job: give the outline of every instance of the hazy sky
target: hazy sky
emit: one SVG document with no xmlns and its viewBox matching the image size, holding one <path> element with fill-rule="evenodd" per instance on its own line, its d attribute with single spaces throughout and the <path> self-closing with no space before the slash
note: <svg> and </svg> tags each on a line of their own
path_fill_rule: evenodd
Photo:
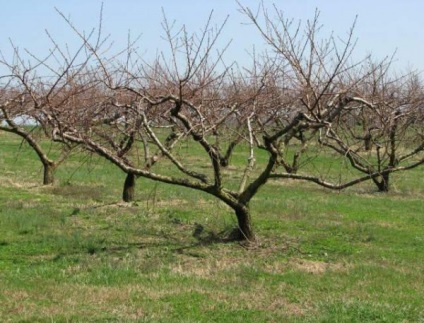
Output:
<svg viewBox="0 0 424 323">
<path fill-rule="evenodd" d="M 355 34 L 358 40 L 356 55 L 360 56 L 371 53 L 380 58 L 390 55 L 397 49 L 396 66 L 401 69 L 412 67 L 424 71 L 424 1 L 420 0 L 278 0 L 271 1 L 265 0 L 265 6 L 271 8 L 273 3 L 285 13 L 286 17 L 305 20 L 312 17 L 316 8 L 321 12 L 321 22 L 328 31 L 334 31 L 335 35 L 345 36 L 356 15 L 358 19 Z M 132 35 L 142 34 L 139 46 L 146 55 L 153 54 L 167 44 L 160 39 L 161 31 L 162 7 L 171 21 L 175 19 L 179 23 L 185 23 L 190 31 L 197 31 L 203 26 L 211 10 L 214 10 L 214 20 L 218 23 L 224 20 L 226 16 L 231 16 L 221 41 L 233 40 L 227 58 L 243 61 L 245 49 L 250 49 L 253 44 L 260 49 L 263 44 L 252 26 L 246 25 L 247 19 L 239 13 L 236 0 L 104 0 L 103 29 L 105 34 L 111 34 L 111 39 L 115 40 L 118 47 L 125 44 L 129 29 Z M 45 34 L 45 28 L 62 43 L 76 44 L 77 39 L 55 11 L 55 6 L 72 20 L 79 29 L 88 31 L 97 26 L 98 16 L 102 0 L 0 0 L 0 49 L 6 56 L 10 54 L 9 38 L 21 48 L 26 48 L 37 54 L 46 53 L 51 44 Z M 239 0 L 244 5 L 257 8 L 259 1 L 247 0 Z"/>
</svg>

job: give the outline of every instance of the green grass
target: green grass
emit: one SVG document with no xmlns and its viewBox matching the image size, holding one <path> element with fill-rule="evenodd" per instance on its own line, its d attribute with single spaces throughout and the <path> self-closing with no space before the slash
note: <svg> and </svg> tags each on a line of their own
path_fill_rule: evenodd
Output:
<svg viewBox="0 0 424 323">
<path fill-rule="evenodd" d="M 424 321 L 424 194 L 424 167 L 393 176 L 393 191 L 387 194 L 376 193 L 372 183 L 364 183 L 339 193 L 325 190 L 311 184 L 292 181 L 270 181 L 252 201 L 254 228 L 258 236 L 258 243 L 249 247 L 234 243 L 217 242 L 217 233 L 230 231 L 236 223 L 234 215 L 225 205 L 200 192 L 139 179 L 137 183 L 137 201 L 132 204 L 120 203 L 121 189 L 125 176 L 121 171 L 103 160 L 75 154 L 58 169 L 56 185 L 49 187 L 41 187 L 42 168 L 33 152 L 25 145 L 19 150 L 19 138 L 0 132 L 0 318 L 6 322 L 104 322 L 417 322 Z M 236 164 L 243 161 L 240 149 L 232 160 Z M 230 170 L 227 177 L 236 176 Z M 204 229 L 196 235 L 199 227 Z"/>
</svg>

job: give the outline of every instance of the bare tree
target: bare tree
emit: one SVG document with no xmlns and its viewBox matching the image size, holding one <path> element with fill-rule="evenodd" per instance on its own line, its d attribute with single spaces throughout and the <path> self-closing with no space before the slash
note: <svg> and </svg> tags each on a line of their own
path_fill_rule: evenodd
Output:
<svg viewBox="0 0 424 323">
<path fill-rule="evenodd" d="M 0 110 L 0 130 L 11 132 L 20 136 L 34 149 L 43 165 L 44 169 L 43 185 L 52 184 L 54 180 L 54 173 L 56 169 L 67 157 L 79 142 L 61 141 L 56 132 L 65 130 L 57 126 L 58 114 L 63 119 L 68 119 L 68 125 L 83 115 L 92 117 L 95 122 L 112 123 L 121 116 L 114 111 L 114 115 L 103 113 L 101 121 L 87 106 L 96 107 L 100 106 L 102 111 L 108 100 L 92 75 L 91 64 L 93 60 L 93 56 L 101 54 L 100 49 L 108 39 L 100 37 L 101 18 L 97 35 L 94 29 L 88 34 L 84 36 L 84 40 L 74 52 L 70 51 L 68 46 L 60 46 L 48 31 L 47 34 L 53 46 L 45 57 L 37 57 L 27 50 L 22 54 L 12 42 L 13 58 L 9 60 L 2 56 L 0 62 L 3 69 L 9 73 L 1 77 L 3 86 Z M 54 146 L 60 149 L 59 157 L 55 161 L 41 144 L 50 139 L 50 147 Z M 132 145 L 123 139 L 120 146 L 121 152 L 127 152 Z M 87 40 L 92 40 L 96 35 L 98 37 L 89 45 Z M 22 56 L 29 56 L 31 60 L 25 60 Z M 68 25 L 78 33 L 72 24 Z M 131 180 L 125 182 L 131 185 Z"/>
<path fill-rule="evenodd" d="M 297 172 L 299 156 L 306 147 L 302 147 L 290 166 L 280 147 L 294 138 L 311 140 L 316 137 L 320 129 L 327 131 L 332 123 L 351 103 L 359 100 L 341 89 L 343 76 L 357 67 L 358 63 L 349 63 L 353 47 L 352 31 L 340 49 L 332 37 L 321 43 L 314 37 L 319 28 L 318 16 L 301 31 L 300 27 L 293 29 L 281 16 L 284 37 L 265 13 L 267 31 L 263 30 L 249 9 L 243 8 L 244 13 L 249 17 L 276 52 L 275 56 L 268 55 L 262 64 L 258 61 L 246 72 L 234 72 L 236 66 L 222 64 L 223 51 L 214 52 L 217 41 L 223 26 L 213 28 L 210 18 L 200 35 L 189 35 L 184 26 L 175 32 L 165 17 L 163 25 L 170 49 L 169 55 L 161 54 L 152 64 L 133 57 L 134 53 L 123 63 L 104 61 L 97 54 L 99 70 L 93 75 L 100 80 L 114 99 L 112 105 L 120 111 L 119 116 L 131 115 L 128 120 L 138 120 L 139 130 L 131 132 L 134 127 L 126 127 L 127 122 L 119 121 L 121 135 L 127 137 L 133 135 L 136 142 L 149 142 L 159 151 L 164 163 L 175 170 L 171 172 L 158 173 L 137 163 L 138 154 L 122 156 L 110 140 L 105 140 L 106 134 L 116 133 L 109 125 L 100 127 L 93 116 L 83 112 L 69 125 L 69 118 L 56 120 L 62 138 L 81 143 L 118 166 L 125 172 L 167 183 L 184 186 L 211 194 L 233 209 L 238 221 L 237 235 L 239 239 L 254 240 L 249 204 L 255 195 L 281 165 L 293 174 Z M 238 189 L 229 189 L 233 185 L 221 167 L 229 148 L 241 140 L 247 148 L 246 165 L 241 171 Z M 183 139 L 198 145 L 203 154 L 192 156 L 184 156 L 179 149 L 170 150 L 166 139 L 171 134 L 163 132 L 164 126 L 168 126 Z M 268 161 L 261 165 L 256 163 L 256 146 L 268 152 Z M 193 156 L 201 163 L 209 163 L 210 168 L 205 170 L 193 165 Z M 147 152 L 146 147 L 132 152 Z"/>
<path fill-rule="evenodd" d="M 417 75 L 413 73 L 409 73 L 400 77 L 388 74 L 389 64 L 373 70 L 367 79 L 362 79 L 355 90 L 367 99 L 359 102 L 349 110 L 344 111 L 334 123 L 332 128 L 322 139 L 323 144 L 346 157 L 353 168 L 369 176 L 381 192 L 388 192 L 390 173 L 408 170 L 424 164 L 424 137 L 422 108 L 424 101 L 422 86 Z"/>
<path fill-rule="evenodd" d="M 34 79 L 29 76 L 31 72 L 31 68 L 20 69 L 25 66 L 19 65 L 11 66 L 2 61 L 3 66 L 9 67 L 12 74 L 3 77 L 4 85 L 1 92 L 0 115 L 0 130 L 12 133 L 21 137 L 24 143 L 26 143 L 35 151 L 43 166 L 43 184 L 48 185 L 54 183 L 54 173 L 59 165 L 65 160 L 75 146 L 67 144 L 59 147 L 59 156 L 55 159 L 51 156 L 55 149 L 54 145 L 49 145 L 49 148 L 43 147 L 42 142 L 45 138 L 49 136 L 47 125 L 38 111 L 36 95 L 29 86 L 33 84 Z M 23 64 L 23 62 L 18 59 L 18 62 Z"/>
<path fill-rule="evenodd" d="M 346 130 L 349 117 L 358 120 L 358 106 L 373 107 L 367 92 L 359 91 L 362 82 L 371 78 L 385 64 L 381 63 L 366 69 L 367 60 L 353 61 L 352 53 L 354 48 L 353 25 L 346 38 L 340 41 L 332 35 L 327 38 L 320 35 L 319 13 L 304 25 L 286 19 L 276 7 L 271 16 L 264 8 L 258 16 L 248 8 L 240 6 L 241 10 L 268 43 L 269 51 L 260 55 L 253 55 L 252 67 L 239 68 L 237 64 L 226 64 L 224 59 L 226 46 L 219 47 L 220 36 L 225 24 L 214 26 L 210 17 L 200 33 L 189 34 L 184 25 L 178 29 L 164 17 L 163 24 L 165 37 L 170 51 L 160 53 L 154 61 L 145 61 L 138 53 L 133 43 L 129 41 L 126 50 L 109 56 L 103 50 L 101 36 L 93 39 L 80 32 L 67 20 L 69 25 L 81 39 L 84 56 L 81 63 L 62 57 L 63 65 L 56 73 L 56 78 L 38 83 L 33 80 L 26 86 L 38 95 L 33 100 L 51 129 L 54 140 L 78 144 L 112 162 L 127 174 L 126 187 L 133 187 L 136 176 L 202 191 L 215 197 L 230 207 L 236 216 L 238 225 L 233 238 L 253 241 L 255 237 L 251 220 L 250 203 L 259 190 L 271 178 L 290 178 L 315 182 L 323 186 L 340 189 L 370 179 L 378 179 L 386 170 L 377 170 L 342 184 L 333 184 L 325 180 L 320 169 L 304 166 L 314 164 L 310 154 L 320 154 L 320 147 L 327 147 L 338 154 L 349 157 L 341 148 L 354 132 Z M 244 154 L 245 163 L 231 174 L 225 169 L 233 150 L 237 145 Z M 398 131 L 400 121 L 389 123 L 389 134 Z M 258 162 L 257 155 L 259 149 L 266 152 L 266 160 Z M 348 153 L 352 148 L 351 142 L 347 141 Z M 152 166 L 158 163 L 162 164 L 161 168 Z"/>
<path fill-rule="evenodd" d="M 276 19 L 262 6 L 262 15 L 252 12 L 249 8 L 241 7 L 243 12 L 247 15 L 276 54 L 283 61 L 272 75 L 295 82 L 287 86 L 287 80 L 284 84 L 289 90 L 284 97 L 294 97 L 289 106 L 284 109 L 271 110 L 269 123 L 289 125 L 293 115 L 297 113 L 304 113 L 311 121 L 326 126 L 293 128 L 285 134 L 277 145 L 279 153 L 279 166 L 284 170 L 270 174 L 271 178 L 287 178 L 311 181 L 327 188 L 339 190 L 371 179 L 381 191 L 388 191 L 390 173 L 411 169 L 424 163 L 423 152 L 424 144 L 422 132 L 422 85 L 416 75 L 395 77 L 390 69 L 392 60 L 386 59 L 374 64 L 369 57 L 357 62 L 349 61 L 355 45 L 353 37 L 354 23 L 345 42 L 339 49 L 335 37 L 320 38 L 319 12 L 308 22 L 305 32 L 300 27 L 300 23 L 285 19 L 284 14 L 275 7 L 272 13 Z M 325 180 L 325 173 L 313 175 L 307 167 L 306 172 L 298 173 L 300 169 L 314 159 L 310 152 L 322 150 L 323 145 L 349 161 L 352 167 L 359 171 L 359 175 L 342 182 Z M 309 152 L 308 157 L 301 159 L 305 152 Z M 282 94 L 282 87 L 278 86 L 277 91 Z"/>
</svg>

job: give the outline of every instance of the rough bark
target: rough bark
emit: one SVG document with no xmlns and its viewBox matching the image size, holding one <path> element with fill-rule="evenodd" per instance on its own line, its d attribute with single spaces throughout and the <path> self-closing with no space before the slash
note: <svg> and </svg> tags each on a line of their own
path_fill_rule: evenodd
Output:
<svg viewBox="0 0 424 323">
<path fill-rule="evenodd" d="M 235 238 L 238 240 L 242 240 L 253 241 L 255 240 L 255 236 L 252 229 L 251 222 L 251 217 L 249 208 L 245 206 L 242 206 L 237 208 L 236 209 L 235 211 L 238 222 L 238 230 L 237 235 Z"/>
<path fill-rule="evenodd" d="M 53 184 L 54 180 L 54 177 L 55 165 L 51 163 L 45 162 L 43 164 L 43 185 L 49 185 Z"/>
<path fill-rule="evenodd" d="M 364 145 L 365 151 L 371 151 L 372 149 L 372 137 L 370 133 L 369 133 L 364 136 Z"/>
<path fill-rule="evenodd" d="M 122 199 L 126 202 L 130 202 L 134 201 L 135 181 L 135 174 L 133 173 L 127 173 L 127 177 L 125 178 L 124 187 L 122 194 Z"/>
<path fill-rule="evenodd" d="M 381 176 L 380 180 L 375 179 L 374 182 L 375 183 L 377 187 L 379 192 L 388 192 L 389 190 L 389 179 L 390 173 L 383 173 Z"/>
<path fill-rule="evenodd" d="M 238 140 L 232 141 L 229 145 L 226 152 L 225 156 L 221 156 L 220 159 L 220 166 L 224 167 L 228 167 L 230 159 L 235 148 L 239 141 L 239 138 Z"/>
<path fill-rule="evenodd" d="M 124 183 L 123 192 L 123 200 L 126 202 L 130 202 L 134 201 L 135 189 L 135 181 L 136 175 L 133 173 L 127 173 L 127 175 Z"/>
</svg>

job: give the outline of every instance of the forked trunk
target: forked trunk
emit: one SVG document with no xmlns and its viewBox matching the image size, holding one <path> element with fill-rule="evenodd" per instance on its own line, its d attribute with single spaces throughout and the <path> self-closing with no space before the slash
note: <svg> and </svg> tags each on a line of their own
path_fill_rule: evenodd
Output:
<svg viewBox="0 0 424 323">
<path fill-rule="evenodd" d="M 135 189 L 135 178 L 136 178 L 135 174 L 131 173 L 128 173 L 125 180 L 124 184 L 123 193 L 123 199 L 125 202 L 129 202 L 134 201 Z"/>
<path fill-rule="evenodd" d="M 250 211 L 248 207 L 244 206 L 240 207 L 238 207 L 235 211 L 237 217 L 238 223 L 238 235 L 236 238 L 239 240 L 244 240 L 253 241 L 255 240 L 255 236 L 252 229 L 251 224 L 251 220 Z"/>
<path fill-rule="evenodd" d="M 376 179 L 374 181 L 377 187 L 379 192 L 388 192 L 389 190 L 389 173 L 384 173 L 386 174 L 381 175 L 380 180 Z"/>
<path fill-rule="evenodd" d="M 53 184 L 54 180 L 54 172 L 55 168 L 54 164 L 48 163 L 43 163 L 44 172 L 43 177 L 43 185 L 49 185 Z"/>
</svg>

